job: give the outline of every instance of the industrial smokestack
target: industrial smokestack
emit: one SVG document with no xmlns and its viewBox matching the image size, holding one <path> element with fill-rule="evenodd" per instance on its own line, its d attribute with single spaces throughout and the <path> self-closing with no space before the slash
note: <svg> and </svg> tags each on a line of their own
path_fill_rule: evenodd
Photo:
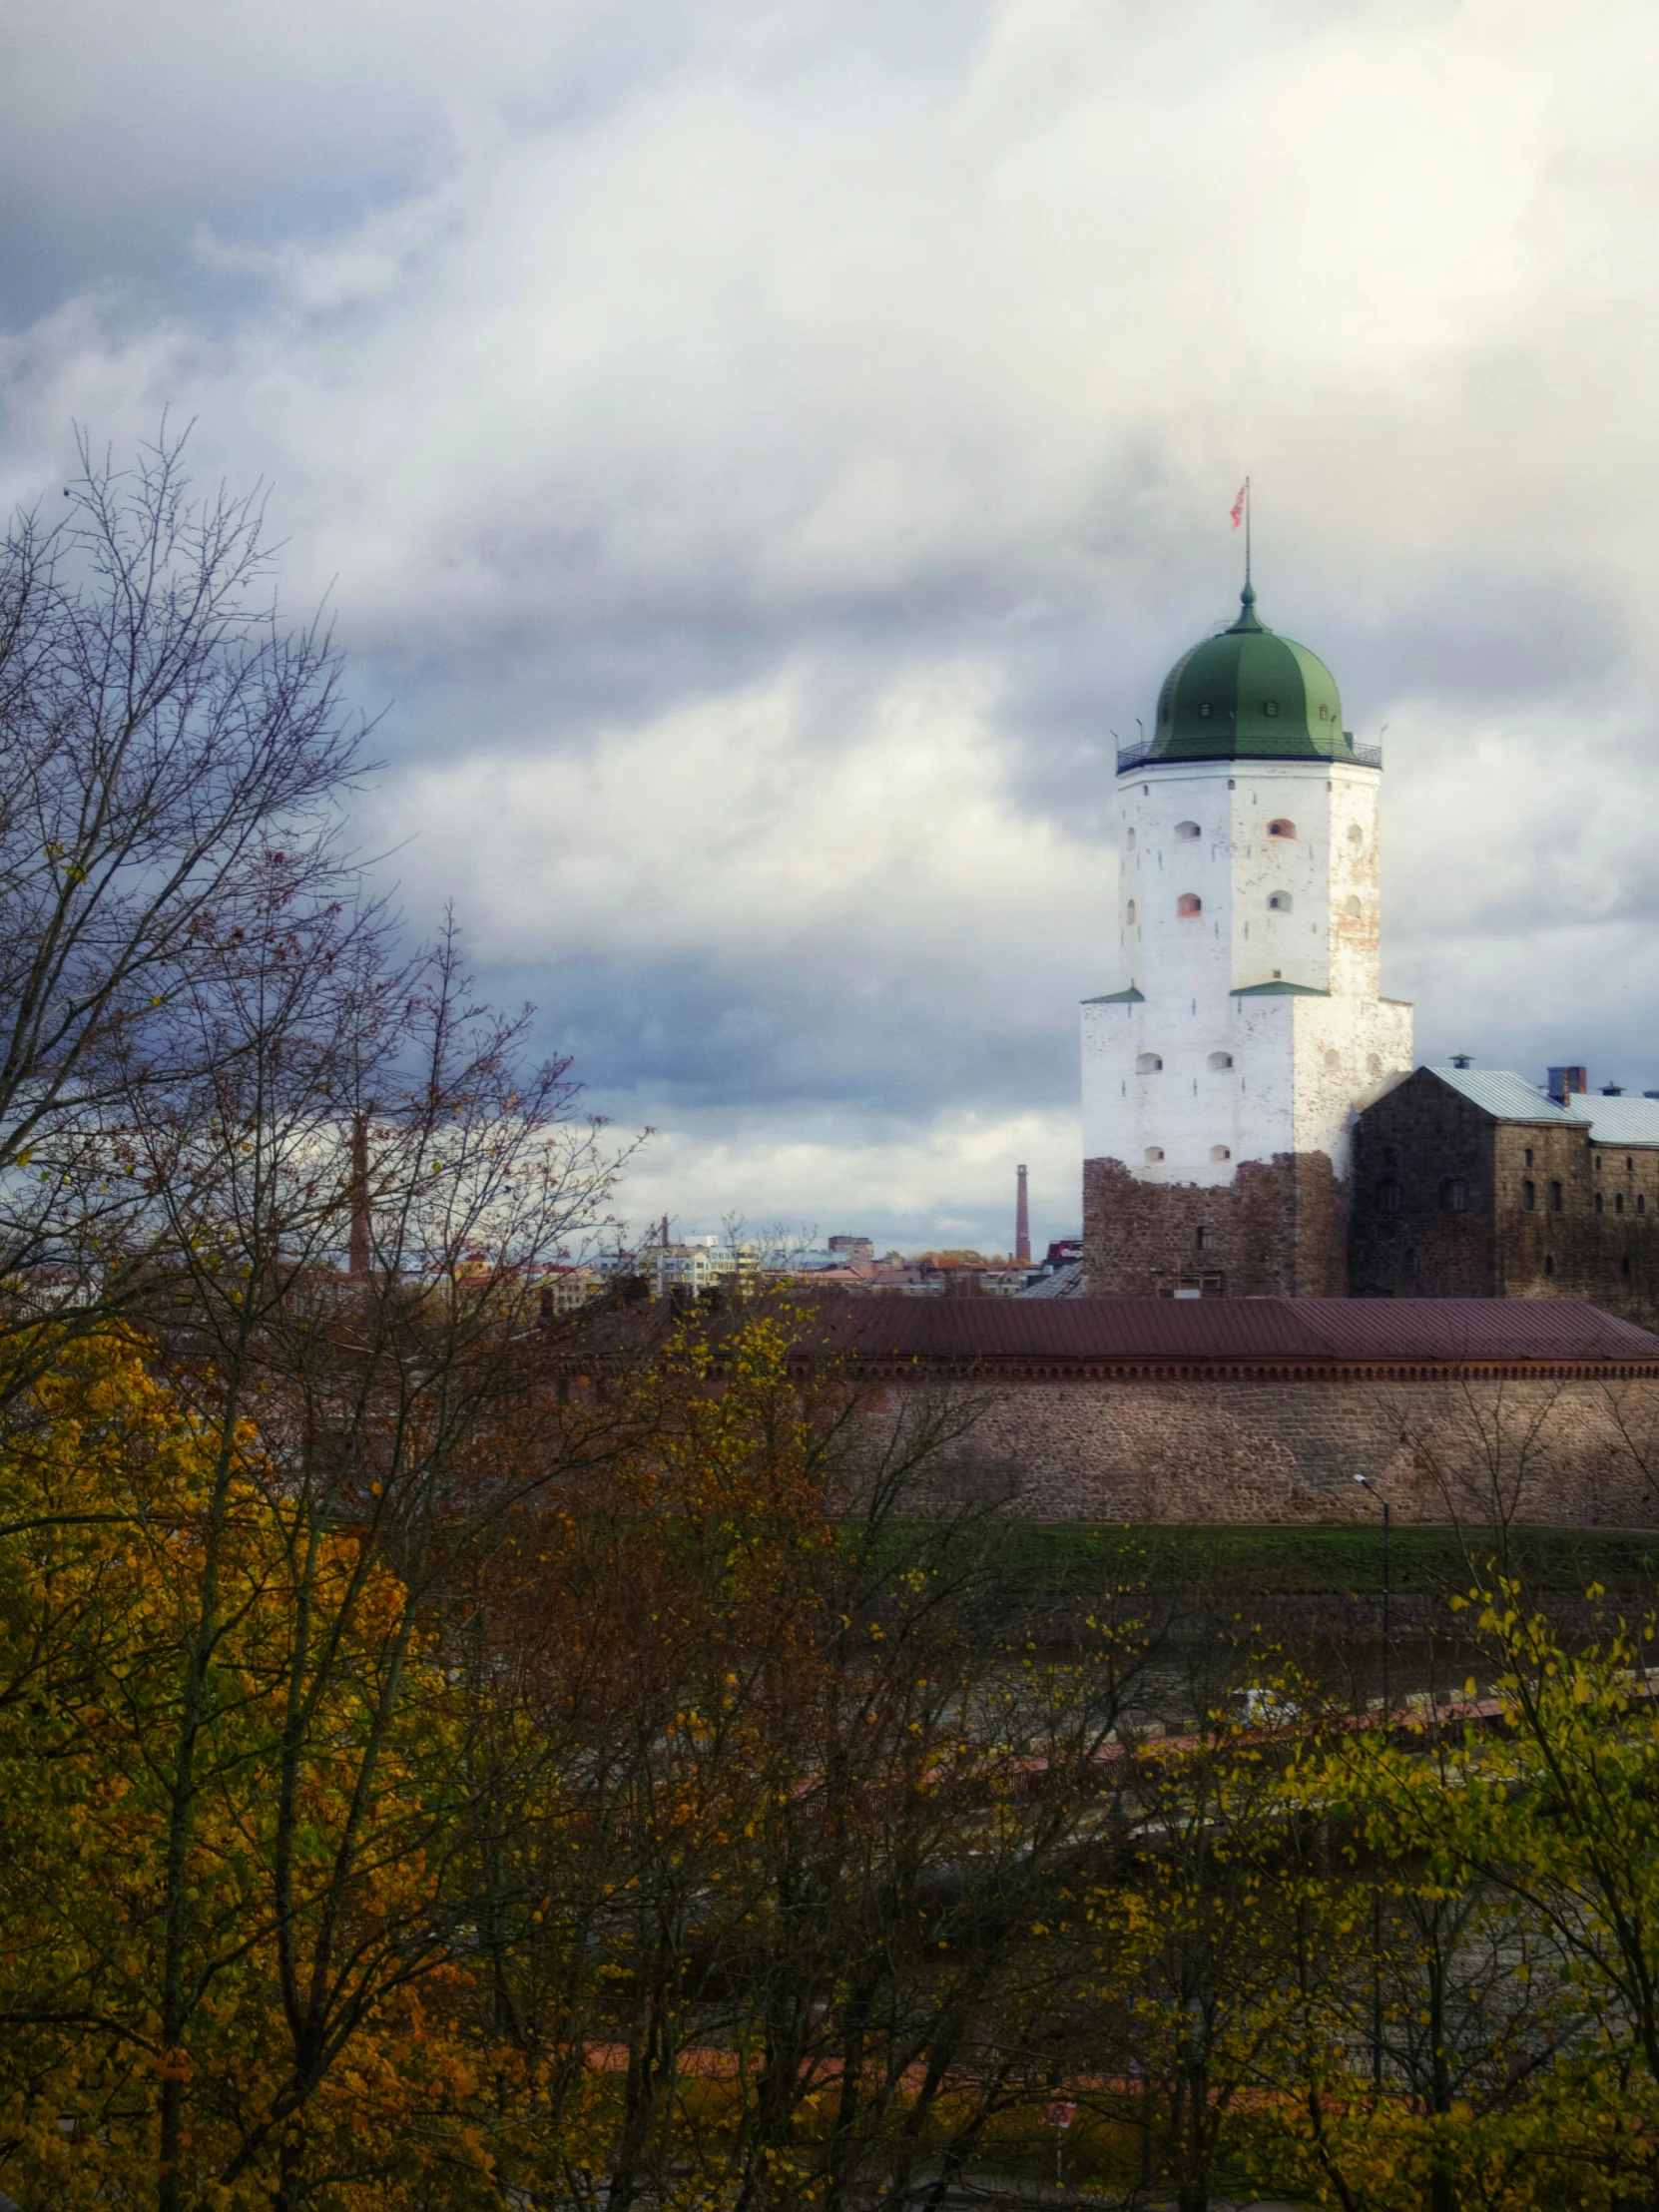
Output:
<svg viewBox="0 0 1659 2212">
<path fill-rule="evenodd" d="M 1027 1167 L 1022 1164 L 1017 1167 L 1017 1183 L 1015 1257 L 1016 1265 L 1029 1266 L 1031 1261 L 1027 1184 Z"/>
<path fill-rule="evenodd" d="M 352 1117 L 350 1148 L 350 1167 L 348 1271 L 352 1278 L 367 1278 L 370 1262 L 370 1213 L 368 1171 L 368 1131 L 366 1114 L 358 1113 Z"/>
</svg>

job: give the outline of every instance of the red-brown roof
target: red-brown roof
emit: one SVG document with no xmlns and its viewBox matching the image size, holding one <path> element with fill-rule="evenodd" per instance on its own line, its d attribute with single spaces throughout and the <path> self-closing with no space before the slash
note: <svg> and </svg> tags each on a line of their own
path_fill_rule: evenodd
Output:
<svg viewBox="0 0 1659 2212">
<path fill-rule="evenodd" d="M 1094 1298 L 1044 1300 L 867 1298 L 821 1292 L 809 1301 L 814 1320 L 802 1349 L 831 1354 L 865 1371 L 894 1373 L 911 1368 L 956 1374 L 1082 1377 L 1150 1370 L 1199 1374 L 1234 1370 L 1333 1374 L 1345 1370 L 1575 1370 L 1659 1373 L 1659 1337 L 1575 1300 L 1145 1300 Z M 664 1339 L 675 1320 L 665 1303 L 582 1316 L 555 1349 L 579 1361 L 644 1353 Z M 717 1340 L 742 1315 L 742 1306 L 711 1315 L 708 1327 Z"/>
</svg>

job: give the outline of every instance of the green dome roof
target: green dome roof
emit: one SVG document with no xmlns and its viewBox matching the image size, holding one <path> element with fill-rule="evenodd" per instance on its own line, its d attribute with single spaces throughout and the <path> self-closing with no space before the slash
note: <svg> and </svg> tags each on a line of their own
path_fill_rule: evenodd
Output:
<svg viewBox="0 0 1659 2212">
<path fill-rule="evenodd" d="M 1173 666 L 1160 691 L 1153 734 L 1142 758 L 1153 761 L 1239 758 L 1357 760 L 1351 733 L 1344 732 L 1338 686 L 1324 663 L 1308 649 L 1267 629 L 1256 616 L 1254 587 L 1246 580 L 1239 619 L 1227 630 L 1195 646 Z"/>
</svg>

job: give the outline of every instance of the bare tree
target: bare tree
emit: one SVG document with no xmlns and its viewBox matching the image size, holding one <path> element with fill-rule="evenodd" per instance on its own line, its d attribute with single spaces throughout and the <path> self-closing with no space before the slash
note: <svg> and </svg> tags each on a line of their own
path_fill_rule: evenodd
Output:
<svg viewBox="0 0 1659 2212">
<path fill-rule="evenodd" d="M 341 699 L 339 658 L 318 619 L 287 626 L 276 598 L 261 493 L 194 495 L 184 466 L 186 437 L 164 428 L 128 471 L 96 456 L 84 435 L 63 518 L 49 522 L 38 508 L 17 515 L 0 546 L 0 1274 L 83 1312 L 122 1294 L 153 1240 L 155 1187 L 138 1174 L 125 1136 L 135 1092 L 165 1094 L 200 1078 L 202 955 L 232 939 L 247 906 L 279 895 L 290 914 L 321 910 L 356 887 L 339 835 L 337 800 L 359 770 L 363 728 Z M 36 1294 L 18 1309 L 26 1320 L 43 1302 Z"/>
</svg>

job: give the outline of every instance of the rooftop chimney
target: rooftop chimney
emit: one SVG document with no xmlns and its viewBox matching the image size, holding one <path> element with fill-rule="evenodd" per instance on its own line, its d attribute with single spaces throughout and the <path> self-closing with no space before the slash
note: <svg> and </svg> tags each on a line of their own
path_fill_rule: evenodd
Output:
<svg viewBox="0 0 1659 2212">
<path fill-rule="evenodd" d="M 1027 1167 L 1021 1163 L 1017 1169 L 1015 1265 L 1029 1266 L 1031 1261 L 1027 1184 Z"/>
<path fill-rule="evenodd" d="M 1551 1066 L 1548 1070 L 1548 1096 L 1557 1103 L 1565 1105 L 1571 1095 L 1588 1093 L 1587 1072 L 1583 1066 Z"/>
<path fill-rule="evenodd" d="M 1472 1056 L 1465 1053 L 1454 1053 L 1451 1057 L 1451 1064 L 1458 1069 L 1466 1069 L 1471 1065 Z"/>
</svg>

